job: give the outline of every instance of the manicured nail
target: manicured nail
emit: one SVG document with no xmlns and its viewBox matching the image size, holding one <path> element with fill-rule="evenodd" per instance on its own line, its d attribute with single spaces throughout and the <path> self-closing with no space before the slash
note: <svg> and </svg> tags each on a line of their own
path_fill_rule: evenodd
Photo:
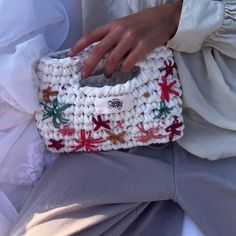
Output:
<svg viewBox="0 0 236 236">
<path fill-rule="evenodd" d="M 71 49 L 68 53 L 69 58 L 70 57 L 74 56 L 74 51 Z"/>
<path fill-rule="evenodd" d="M 112 74 L 112 73 L 105 71 L 104 74 L 106 78 L 111 78 Z"/>
<path fill-rule="evenodd" d="M 110 73 L 109 75 L 107 74 L 105 74 L 105 77 L 108 79 L 112 78 L 111 77 Z"/>
<path fill-rule="evenodd" d="M 81 75 L 82 79 L 86 79 L 88 77 L 88 73 L 87 75 L 86 71 L 83 70 L 81 73 Z"/>
</svg>

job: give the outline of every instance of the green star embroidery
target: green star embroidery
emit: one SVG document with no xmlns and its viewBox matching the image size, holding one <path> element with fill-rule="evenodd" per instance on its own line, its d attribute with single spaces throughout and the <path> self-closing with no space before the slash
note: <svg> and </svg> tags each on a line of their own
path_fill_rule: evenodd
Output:
<svg viewBox="0 0 236 236">
<path fill-rule="evenodd" d="M 59 128 L 59 123 L 63 123 L 64 124 L 68 122 L 68 119 L 63 118 L 61 113 L 65 110 L 71 106 L 73 105 L 71 104 L 66 104 L 62 106 L 59 106 L 59 104 L 57 98 L 55 98 L 52 103 L 52 107 L 48 105 L 45 103 L 41 103 L 44 107 L 45 111 L 44 112 L 42 121 L 43 120 L 47 119 L 51 117 L 52 117 L 53 121 L 53 124 L 55 128 Z"/>
<path fill-rule="evenodd" d="M 159 120 L 162 116 L 166 117 L 169 113 L 170 115 L 171 111 L 173 108 L 168 108 L 166 105 L 164 100 L 163 99 L 160 103 L 160 109 L 156 109 L 155 111 L 158 111 L 158 115 L 154 117 L 156 118 L 154 119 L 158 118 Z"/>
</svg>

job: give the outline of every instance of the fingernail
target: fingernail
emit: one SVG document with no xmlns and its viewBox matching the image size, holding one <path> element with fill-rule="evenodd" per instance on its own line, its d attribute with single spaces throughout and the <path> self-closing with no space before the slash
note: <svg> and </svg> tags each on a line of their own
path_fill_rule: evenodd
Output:
<svg viewBox="0 0 236 236">
<path fill-rule="evenodd" d="M 86 72 L 87 71 L 82 71 L 81 74 L 82 79 L 86 79 L 88 76 Z"/>
<path fill-rule="evenodd" d="M 111 79 L 112 74 L 105 74 L 105 77 L 109 79 L 110 77 Z"/>
<path fill-rule="evenodd" d="M 73 51 L 72 50 L 68 52 L 68 56 L 71 57 L 73 56 Z"/>
<path fill-rule="evenodd" d="M 110 78 L 112 74 L 111 72 L 106 69 L 104 70 L 104 74 L 106 78 Z"/>
<path fill-rule="evenodd" d="M 126 68 L 122 67 L 120 70 L 120 72 L 125 74 L 126 72 L 127 74 Z"/>
</svg>

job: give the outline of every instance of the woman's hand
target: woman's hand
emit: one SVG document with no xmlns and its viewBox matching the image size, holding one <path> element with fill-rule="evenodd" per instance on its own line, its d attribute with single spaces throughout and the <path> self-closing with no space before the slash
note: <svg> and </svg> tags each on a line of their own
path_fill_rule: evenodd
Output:
<svg viewBox="0 0 236 236">
<path fill-rule="evenodd" d="M 109 54 L 104 71 L 107 77 L 110 77 L 117 66 L 121 63 L 121 71 L 125 73 L 131 70 L 135 64 L 156 47 L 164 45 L 171 37 L 173 37 L 178 27 L 181 10 L 181 4 L 173 3 L 175 4 L 165 4 L 158 7 L 149 8 L 135 14 L 115 20 L 84 35 L 69 52 L 69 56 L 74 56 L 89 45 L 95 42 L 100 41 L 96 47 L 93 50 L 91 54 L 85 63 L 83 68 L 82 75 L 85 78 L 89 76 L 103 56 L 108 53 Z"/>
</svg>

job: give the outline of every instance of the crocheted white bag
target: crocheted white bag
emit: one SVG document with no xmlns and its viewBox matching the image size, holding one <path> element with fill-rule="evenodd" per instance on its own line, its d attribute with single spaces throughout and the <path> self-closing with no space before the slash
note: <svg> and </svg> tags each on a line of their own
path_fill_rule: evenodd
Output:
<svg viewBox="0 0 236 236">
<path fill-rule="evenodd" d="M 156 49 L 152 52 L 144 59 L 137 64 L 133 71 L 127 74 L 121 74 L 118 70 L 113 74 L 112 78 L 108 79 L 102 74 L 102 70 L 105 64 L 106 58 L 101 61 L 97 67 L 94 73 L 90 78 L 82 80 L 80 72 L 84 62 L 91 51 L 93 45 L 86 49 L 74 58 L 67 57 L 67 51 L 54 53 L 42 58 L 39 63 L 38 68 L 40 106 L 36 114 L 37 125 L 41 135 L 44 139 L 47 148 L 52 152 L 67 152 L 113 150 L 138 146 L 148 145 L 154 143 L 165 143 L 179 139 L 183 135 L 182 102 L 181 98 L 182 93 L 179 79 L 171 50 L 164 47 Z"/>
</svg>

